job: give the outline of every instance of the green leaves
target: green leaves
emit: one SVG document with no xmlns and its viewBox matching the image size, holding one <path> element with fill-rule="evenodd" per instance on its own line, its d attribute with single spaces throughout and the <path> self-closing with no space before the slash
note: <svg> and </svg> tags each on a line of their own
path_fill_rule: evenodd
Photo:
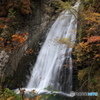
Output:
<svg viewBox="0 0 100 100">
<path fill-rule="evenodd" d="M 14 9 L 9 9 L 8 12 L 8 16 L 9 18 L 14 17 L 15 17 L 16 10 L 15 12 Z"/>
<path fill-rule="evenodd" d="M 13 100 L 22 100 L 20 96 L 14 93 L 14 92 L 7 88 L 5 88 L 4 91 L 2 91 L 2 93 L 0 94 L 0 98 L 2 98 L 2 100 L 12 100 L 13 99 Z M 1 99 L 0 100 L 1 100 Z"/>
<path fill-rule="evenodd" d="M 48 87 L 47 87 L 43 89 L 50 90 L 50 84 Z"/>
<path fill-rule="evenodd" d="M 91 82 L 95 84 L 96 83 L 97 84 L 98 83 L 97 79 L 93 78 L 89 80 L 91 81 Z"/>
</svg>

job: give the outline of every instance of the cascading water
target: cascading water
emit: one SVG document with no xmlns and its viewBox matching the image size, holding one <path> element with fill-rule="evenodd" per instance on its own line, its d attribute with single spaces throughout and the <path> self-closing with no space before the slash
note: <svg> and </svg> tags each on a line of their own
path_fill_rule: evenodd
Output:
<svg viewBox="0 0 100 100">
<path fill-rule="evenodd" d="M 63 87 L 60 82 L 60 80 L 59 82 L 61 76 L 60 75 L 61 70 L 64 63 L 65 62 L 66 62 L 66 66 L 69 70 L 69 71 L 66 82 L 65 82 L 67 85 L 67 87 L 64 87 L 66 90 L 65 92 L 69 93 L 71 91 L 72 87 L 72 60 L 71 56 L 72 48 L 72 44 L 74 44 L 76 36 L 77 24 L 77 22 L 76 17 L 77 19 L 76 11 L 78 10 L 79 2 L 80 1 L 76 2 L 75 6 L 70 9 L 70 11 L 63 11 L 61 14 L 54 23 L 51 28 L 49 34 L 48 32 L 47 37 L 41 49 L 36 62 L 35 65 L 34 67 L 33 65 L 33 71 L 32 69 L 31 77 L 27 86 L 27 88 L 34 88 L 42 90 L 47 87 L 50 86 L 50 88 L 54 90 L 58 90 L 62 91 L 63 89 Z M 59 40 L 59 39 L 64 41 L 64 38 L 68 44 L 66 43 L 67 44 L 56 43 L 55 45 L 55 41 L 52 40 Z M 72 12 L 74 13 L 71 13 Z"/>
</svg>

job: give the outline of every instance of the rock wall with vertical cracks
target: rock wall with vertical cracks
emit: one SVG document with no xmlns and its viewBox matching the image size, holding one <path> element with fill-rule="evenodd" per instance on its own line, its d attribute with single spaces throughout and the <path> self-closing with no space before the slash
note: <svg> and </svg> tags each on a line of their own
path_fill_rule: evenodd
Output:
<svg viewBox="0 0 100 100">
<path fill-rule="evenodd" d="M 19 48 L 10 52 L 9 53 L 4 50 L 1 50 L 0 53 L 0 62 L 2 59 L 2 63 L 0 63 L 0 84 L 1 86 L 11 88 L 11 89 L 23 87 L 26 85 L 26 80 L 28 79 L 28 75 L 30 75 L 31 65 L 34 64 L 35 61 L 40 48 L 42 43 L 46 36 L 46 32 L 47 32 L 49 28 L 48 28 L 53 22 L 53 21 L 57 16 L 58 15 L 54 13 L 55 8 L 51 7 L 51 2 L 52 4 L 53 0 L 33 0 L 34 4 L 34 8 L 31 14 L 26 18 L 26 16 L 23 16 L 24 18 L 25 23 L 23 23 L 21 28 L 20 29 L 16 31 L 16 33 L 21 32 L 29 33 L 27 41 Z M 26 52 L 27 50 L 31 50 L 32 48 L 33 52 L 31 53 Z"/>
</svg>

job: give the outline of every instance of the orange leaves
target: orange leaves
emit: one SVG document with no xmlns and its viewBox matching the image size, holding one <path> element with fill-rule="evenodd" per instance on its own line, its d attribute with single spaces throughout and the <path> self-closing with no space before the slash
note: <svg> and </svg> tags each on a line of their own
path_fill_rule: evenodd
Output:
<svg viewBox="0 0 100 100">
<path fill-rule="evenodd" d="M 100 36 L 92 36 L 88 38 L 87 39 L 87 43 L 100 42 Z"/>
<path fill-rule="evenodd" d="M 100 43 L 100 36 L 96 35 L 94 36 L 88 37 L 90 38 L 85 37 L 82 39 L 87 39 L 87 43 L 86 41 L 87 44 L 97 42 L 97 44 Z"/>
<path fill-rule="evenodd" d="M 81 42 L 77 45 L 75 47 L 75 53 L 77 57 L 77 62 L 81 64 L 84 64 L 82 63 L 86 64 L 86 62 L 89 64 L 90 63 L 89 60 L 93 59 L 96 59 L 94 60 L 98 62 L 100 59 L 100 36 L 95 35 L 97 36 L 93 36 L 86 38 L 88 37 L 82 38 L 87 40 L 87 42 Z M 88 61 L 88 62 L 87 61 L 87 59 Z"/>
<path fill-rule="evenodd" d="M 42 96 L 43 95 L 40 95 L 36 96 L 34 100 L 39 100 Z"/>
<path fill-rule="evenodd" d="M 77 65 L 78 66 L 81 68 L 87 67 L 90 66 L 94 66 L 92 67 L 96 66 L 99 67 L 100 65 L 100 13 L 97 11 L 96 11 L 94 7 L 89 3 L 87 8 L 85 8 L 86 6 L 81 9 L 80 16 L 79 31 L 78 30 L 79 35 L 79 39 L 78 43 L 79 42 L 75 47 L 75 51 L 73 52 L 76 57 L 76 62 L 75 62 Z M 94 64 L 92 63 L 93 61 L 94 63 Z M 91 1 L 92 3 L 92 0 L 89 1 Z M 88 1 L 90 0 L 87 0 Z M 94 1 L 95 2 L 96 0 Z"/>
<path fill-rule="evenodd" d="M 81 49 L 81 52 L 80 53 L 83 53 L 85 55 L 91 52 L 92 50 L 92 46 L 90 44 L 89 46 L 87 42 L 82 42 L 80 43 L 79 44 L 79 49 Z M 83 54 L 81 54 L 81 55 L 82 55 Z"/>
<path fill-rule="evenodd" d="M 3 29 L 7 27 L 6 25 L 2 24 L 0 24 L 0 29 Z"/>
<path fill-rule="evenodd" d="M 0 46 L 1 48 L 4 47 L 8 50 L 9 49 L 10 50 L 15 49 L 21 47 L 23 43 L 27 40 L 27 37 L 28 33 L 21 33 L 13 35 L 12 34 L 11 40 L 7 40 L 3 38 L 0 38 Z M 30 50 L 28 51 L 31 53 L 34 51 Z M 6 45 L 5 46 L 5 44 L 6 44 Z"/>
<path fill-rule="evenodd" d="M 25 53 L 29 53 L 32 54 L 34 51 L 35 50 L 29 49 L 25 51 L 27 52 Z"/>
<path fill-rule="evenodd" d="M 3 29 L 5 25 L 4 24 L 0 24 L 0 28 Z"/>
<path fill-rule="evenodd" d="M 24 98 L 24 100 L 31 100 L 28 98 Z"/>
<path fill-rule="evenodd" d="M 0 38 L 0 47 L 3 47 L 3 44 L 4 38 Z"/>
<path fill-rule="evenodd" d="M 8 100 L 13 100 L 14 97 L 10 97 L 8 98 L 6 99 Z"/>
<path fill-rule="evenodd" d="M 43 96 L 41 95 L 37 95 L 34 99 L 26 98 L 23 99 L 25 100 L 41 100 L 39 99 Z M 43 100 L 45 99 L 40 99 Z"/>
<path fill-rule="evenodd" d="M 12 36 L 12 41 L 14 42 L 18 42 L 16 43 L 21 44 L 25 42 L 27 38 L 28 33 L 23 33 L 25 34 L 21 33 L 20 34 L 16 34 Z"/>
<path fill-rule="evenodd" d="M 4 39 L 5 38 L 0 38 L 0 42 L 2 42 Z"/>
</svg>

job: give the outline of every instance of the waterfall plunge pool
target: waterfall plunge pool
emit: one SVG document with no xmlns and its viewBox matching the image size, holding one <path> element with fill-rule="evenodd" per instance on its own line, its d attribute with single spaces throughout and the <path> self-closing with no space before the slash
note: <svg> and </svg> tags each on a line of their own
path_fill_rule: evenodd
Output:
<svg viewBox="0 0 100 100">
<path fill-rule="evenodd" d="M 48 90 L 44 89 L 44 90 L 32 88 L 28 89 L 29 88 L 21 88 L 19 91 L 19 89 L 12 90 L 16 93 L 16 94 L 21 95 L 21 94 L 20 90 L 25 90 L 24 91 L 24 98 L 36 99 L 34 98 L 37 96 L 41 96 L 39 100 L 71 100 L 73 96 L 70 94 L 65 93 L 60 91 L 52 90 Z"/>
</svg>

